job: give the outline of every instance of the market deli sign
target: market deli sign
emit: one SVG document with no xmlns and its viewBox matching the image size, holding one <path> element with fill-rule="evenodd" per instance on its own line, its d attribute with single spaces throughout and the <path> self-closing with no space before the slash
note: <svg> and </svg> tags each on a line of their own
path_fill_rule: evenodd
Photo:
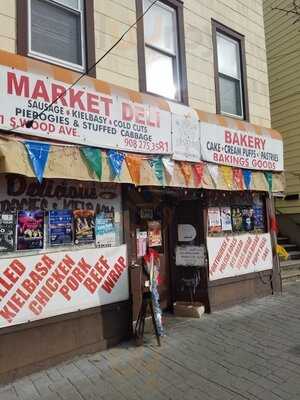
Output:
<svg viewBox="0 0 300 400">
<path fill-rule="evenodd" d="M 207 246 L 209 261 L 209 277 L 210 281 L 226 278 L 238 276 L 254 272 L 258 272 L 266 270 L 272 269 L 272 251 L 270 235 L 268 234 L 246 234 L 242 235 L 221 237 L 207 237 Z"/>
<path fill-rule="evenodd" d="M 115 95 L 102 94 L 92 89 L 77 85 L 64 92 L 69 86 L 46 77 L 1 66 L 0 71 L 0 96 L 1 101 L 0 120 L 0 127 L 19 131 L 26 134 L 74 143 L 106 148 L 112 148 L 143 153 L 171 154 L 171 113 L 147 104 L 139 104 Z M 61 97 L 52 106 L 39 116 L 57 97 Z M 26 122 L 34 120 L 31 128 L 26 128 Z"/>
<path fill-rule="evenodd" d="M 200 125 L 201 133 L 200 135 L 202 160 L 211 162 L 241 168 L 258 170 L 281 171 L 284 169 L 283 158 L 283 141 L 269 137 L 271 136 L 258 135 L 254 133 L 233 129 L 222 126 L 201 122 Z"/>
<path fill-rule="evenodd" d="M 68 313 L 112 303 L 127 300 L 129 296 L 126 245 L 103 249 L 89 249 L 42 254 L 33 256 L 26 256 L 0 260 L 0 328 Z"/>
</svg>

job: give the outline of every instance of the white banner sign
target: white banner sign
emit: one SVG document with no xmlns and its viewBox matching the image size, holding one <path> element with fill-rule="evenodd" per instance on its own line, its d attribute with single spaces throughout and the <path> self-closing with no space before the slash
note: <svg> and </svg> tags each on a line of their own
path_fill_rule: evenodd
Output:
<svg viewBox="0 0 300 400">
<path fill-rule="evenodd" d="M 210 280 L 214 280 L 242 275 L 244 274 L 272 269 L 272 252 L 270 234 L 256 234 L 258 235 L 242 234 L 244 235 L 220 237 L 207 237 L 207 245 L 209 261 L 209 276 Z"/>
<path fill-rule="evenodd" d="M 126 245 L 113 248 L 74 250 L 27 256 L 19 255 L 13 258 L 0 259 L 0 328 L 46 318 L 111 303 L 127 300 L 129 296 Z"/>
<path fill-rule="evenodd" d="M 201 131 L 200 137 L 201 141 L 201 153 L 203 160 L 215 163 L 220 164 L 249 169 L 261 170 L 280 171 L 284 170 L 283 159 L 283 142 L 280 140 L 271 138 L 271 137 L 229 128 L 202 122 L 200 123 Z"/>
<path fill-rule="evenodd" d="M 81 86 L 75 86 L 62 95 L 67 88 L 67 84 L 47 78 L 43 76 L 6 67 L 0 65 L 0 99 L 1 103 L 0 118 L 0 128 L 7 129 L 15 129 L 19 132 L 40 137 L 98 147 L 117 149 L 143 153 L 168 154 L 172 153 L 171 144 L 171 113 L 150 105 L 134 103 L 126 99 L 97 92 L 92 89 Z M 50 109 L 39 115 L 57 96 L 62 96 Z M 34 120 L 31 128 L 25 128 L 26 122 Z"/>
</svg>

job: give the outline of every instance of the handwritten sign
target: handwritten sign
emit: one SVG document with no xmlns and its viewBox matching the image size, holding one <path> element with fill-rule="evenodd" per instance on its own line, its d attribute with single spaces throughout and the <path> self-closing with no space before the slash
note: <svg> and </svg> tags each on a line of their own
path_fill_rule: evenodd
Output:
<svg viewBox="0 0 300 400">
<path fill-rule="evenodd" d="M 177 246 L 176 249 L 176 265 L 179 266 L 204 266 L 205 264 L 205 250 L 204 246 Z"/>
</svg>

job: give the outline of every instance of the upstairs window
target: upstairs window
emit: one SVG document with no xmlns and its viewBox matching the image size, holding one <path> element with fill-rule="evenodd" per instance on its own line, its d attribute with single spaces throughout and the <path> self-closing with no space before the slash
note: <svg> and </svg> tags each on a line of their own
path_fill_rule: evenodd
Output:
<svg viewBox="0 0 300 400">
<path fill-rule="evenodd" d="M 218 23 L 213 20 L 213 34 L 214 46 L 215 68 L 216 93 L 217 113 L 219 113 L 243 119 L 248 119 L 247 85 L 246 84 L 246 71 L 244 45 L 244 37 Z"/>
<path fill-rule="evenodd" d="M 93 1 L 75 0 L 23 0 L 18 2 L 24 5 L 18 5 L 18 22 L 20 22 L 18 37 L 18 41 L 19 53 L 51 63 L 59 65 L 81 72 L 85 72 L 88 67 L 92 65 L 94 57 L 94 49 L 90 49 L 92 44 L 94 47 L 93 16 L 91 8 L 93 6 Z M 88 52 L 93 53 L 92 57 Z M 86 45 L 91 41 L 89 46 Z"/>
<path fill-rule="evenodd" d="M 140 81 L 141 90 L 177 101 L 182 102 L 186 102 L 186 69 L 184 57 L 183 32 L 183 21 L 182 4 L 176 0 L 169 1 L 159 1 L 153 5 L 140 22 L 138 29 L 139 57 Z M 138 16 L 147 10 L 153 1 L 151 0 L 137 0 L 137 8 Z"/>
</svg>

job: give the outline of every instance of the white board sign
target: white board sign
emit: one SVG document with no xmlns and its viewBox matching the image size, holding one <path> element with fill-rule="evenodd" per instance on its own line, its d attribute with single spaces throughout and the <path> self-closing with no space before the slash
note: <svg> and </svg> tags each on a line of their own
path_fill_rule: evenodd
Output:
<svg viewBox="0 0 300 400">
<path fill-rule="evenodd" d="M 205 251 L 204 246 L 177 246 L 176 249 L 176 265 L 179 266 L 204 266 L 205 264 Z"/>
<path fill-rule="evenodd" d="M 200 131 L 198 115 L 195 110 L 186 106 L 176 103 L 168 102 L 172 115 L 172 147 L 173 153 L 172 158 L 176 160 L 182 161 L 199 162 L 201 158 L 200 149 Z"/>
<path fill-rule="evenodd" d="M 25 134 L 51 139 L 91 146 L 132 151 L 140 153 L 171 154 L 171 113 L 149 104 L 134 103 L 127 99 L 114 95 L 109 95 L 95 91 L 95 89 L 76 85 L 65 93 L 53 106 L 38 117 L 39 113 L 70 86 L 62 82 L 54 80 L 48 77 L 3 66 L 0 66 L 0 99 L 1 103 L 0 118 L 0 128 L 7 129 L 14 129 Z M 32 128 L 25 128 L 26 122 L 34 120 Z"/>
<path fill-rule="evenodd" d="M 282 140 L 275 139 L 265 135 L 259 135 L 253 132 L 247 132 L 207 123 L 200 122 L 201 132 L 200 136 L 201 146 L 201 155 L 203 160 L 215 163 L 220 164 L 249 169 L 260 170 L 283 171 L 284 167 L 283 160 L 283 144 Z"/>
<path fill-rule="evenodd" d="M 270 235 L 268 233 L 264 234 L 246 234 L 233 236 L 219 237 L 207 237 L 207 244 L 209 263 L 209 276 L 210 280 L 214 280 L 231 277 L 238 276 L 249 273 L 262 271 L 272 269 L 272 251 Z"/>
<path fill-rule="evenodd" d="M 23 256 L 19 254 L 12 258 L 0 259 L 0 328 L 55 316 L 102 305 L 127 300 L 129 296 L 126 245 L 117 247 L 101 249 L 68 250 L 59 252 L 29 256 Z"/>
</svg>

